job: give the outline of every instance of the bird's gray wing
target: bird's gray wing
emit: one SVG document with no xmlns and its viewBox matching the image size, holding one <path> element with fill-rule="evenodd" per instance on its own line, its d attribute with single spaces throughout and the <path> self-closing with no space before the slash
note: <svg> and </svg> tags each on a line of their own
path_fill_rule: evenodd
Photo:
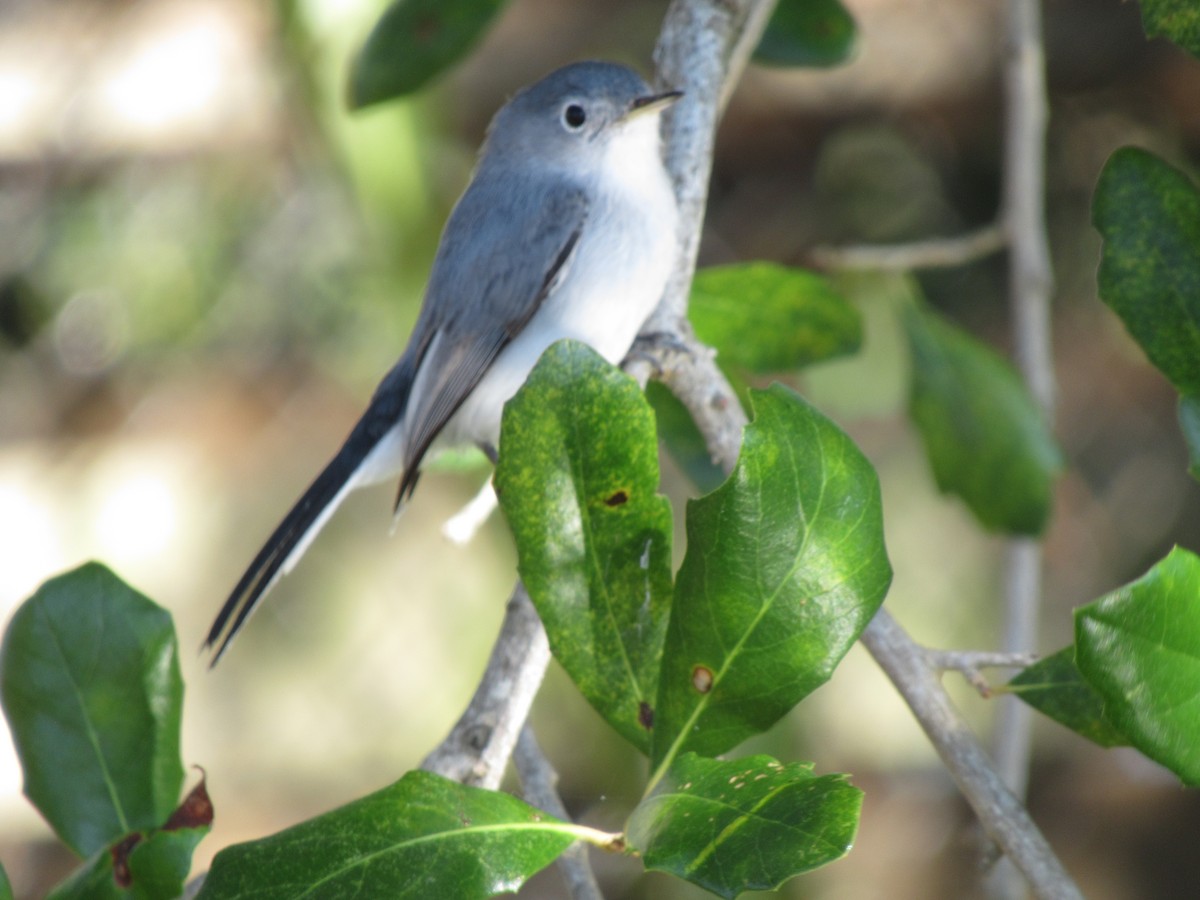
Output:
<svg viewBox="0 0 1200 900">
<path fill-rule="evenodd" d="M 397 494 L 398 507 L 415 487 L 422 459 L 435 438 L 480 381 L 499 353 L 519 334 L 560 281 L 582 235 L 589 211 L 585 193 L 573 184 L 552 181 L 539 172 L 522 177 L 510 172 L 480 172 L 453 212 L 442 237 L 413 340 L 422 340 L 426 351 L 420 361 L 406 428 L 405 469 Z"/>
</svg>

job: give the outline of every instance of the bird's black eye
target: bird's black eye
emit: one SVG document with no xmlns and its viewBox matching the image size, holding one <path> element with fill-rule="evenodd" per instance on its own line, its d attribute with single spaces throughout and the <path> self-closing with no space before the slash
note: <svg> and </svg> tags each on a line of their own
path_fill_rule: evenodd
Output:
<svg viewBox="0 0 1200 900">
<path fill-rule="evenodd" d="M 563 112 L 563 120 L 567 127 L 573 130 L 576 130 L 583 126 L 586 120 L 586 113 L 583 107 L 575 102 L 566 106 Z"/>
</svg>

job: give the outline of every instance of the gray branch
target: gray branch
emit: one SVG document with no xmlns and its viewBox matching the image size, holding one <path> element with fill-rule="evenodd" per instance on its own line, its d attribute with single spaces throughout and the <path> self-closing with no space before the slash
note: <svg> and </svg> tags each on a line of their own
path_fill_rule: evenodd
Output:
<svg viewBox="0 0 1200 900">
<path fill-rule="evenodd" d="M 807 255 L 812 264 L 822 269 L 861 269 L 898 272 L 907 272 L 915 269 L 956 267 L 982 259 L 1003 249 L 1007 242 L 1007 231 L 1002 223 L 994 223 L 962 235 L 889 245 L 815 246 Z"/>
<path fill-rule="evenodd" d="M 518 583 L 507 605 L 502 627 L 481 680 L 467 708 L 446 738 L 423 761 L 421 768 L 464 783 L 492 789 L 498 788 L 550 659 L 549 646 L 543 626 L 523 585 Z"/>
<path fill-rule="evenodd" d="M 531 728 L 527 724 L 522 730 L 515 749 L 514 762 L 527 802 L 564 821 L 571 821 L 568 813 L 557 791 L 557 773 L 544 755 Z M 577 841 L 563 853 L 556 862 L 566 884 L 569 896 L 574 900 L 604 900 L 596 881 L 588 860 L 588 847 Z"/>
<path fill-rule="evenodd" d="M 959 716 L 924 654 L 885 609 L 880 611 L 862 635 L 863 643 L 900 692 L 938 752 L 950 774 L 987 832 L 1025 877 L 1038 897 L 1050 900 L 1079 900 L 1083 897 L 1058 860 L 1022 804 L 1005 785 L 984 749 Z"/>
<path fill-rule="evenodd" d="M 1040 0 L 1008 0 L 1008 58 L 1005 75 L 1007 113 L 1004 166 L 1004 221 L 1009 243 L 1009 280 L 1016 362 L 1045 421 L 1053 422 L 1056 390 L 1051 341 L 1051 302 L 1053 279 L 1045 220 L 1045 146 L 1048 111 Z M 1022 537 L 1009 541 L 1005 570 L 1005 621 L 1000 649 L 1013 652 L 1030 650 L 1035 646 L 1042 595 L 1042 546 L 1037 539 Z M 1017 796 L 1025 796 L 1032 749 L 1032 712 L 1016 697 L 1001 698 L 998 706 L 993 751 L 999 772 Z M 1016 898 L 1023 893 L 1009 866 L 1001 862 L 988 885 L 993 897 Z"/>
<path fill-rule="evenodd" d="M 687 92 L 667 123 L 667 158 L 681 204 L 680 258 L 666 296 L 646 330 L 676 339 L 659 341 L 651 367 L 690 411 L 706 440 L 712 457 L 728 472 L 735 464 L 741 431 L 748 419 L 714 362 L 712 352 L 696 342 L 686 322 L 686 306 L 698 245 L 711 162 L 713 136 L 719 113 L 747 44 L 753 47 L 774 3 L 677 1 L 670 8 L 656 56 L 663 81 Z M 988 833 L 1019 868 L 1040 898 L 1075 898 L 1081 895 L 1022 805 L 1007 788 L 978 741 L 957 714 L 922 649 L 912 641 L 887 612 L 882 610 L 864 633 L 863 642 L 900 691 Z"/>
</svg>

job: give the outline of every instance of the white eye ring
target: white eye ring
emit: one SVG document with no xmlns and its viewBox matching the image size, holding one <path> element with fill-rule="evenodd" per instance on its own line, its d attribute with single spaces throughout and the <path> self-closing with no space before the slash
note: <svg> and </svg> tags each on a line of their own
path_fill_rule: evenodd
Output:
<svg viewBox="0 0 1200 900">
<path fill-rule="evenodd" d="M 562 116 L 562 120 L 565 126 L 569 130 L 576 131 L 583 127 L 587 119 L 587 115 L 586 111 L 582 105 L 576 102 L 573 102 L 566 105 L 563 110 Z"/>
</svg>

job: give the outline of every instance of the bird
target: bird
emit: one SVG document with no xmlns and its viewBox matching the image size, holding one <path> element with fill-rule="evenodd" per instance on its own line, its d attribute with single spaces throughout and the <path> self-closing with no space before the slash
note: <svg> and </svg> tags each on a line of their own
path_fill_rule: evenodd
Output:
<svg viewBox="0 0 1200 900">
<path fill-rule="evenodd" d="M 561 67 L 512 96 L 492 118 L 467 187 L 453 208 L 442 233 L 414 329 L 400 358 L 383 377 L 363 413 L 341 446 L 265 542 L 223 604 L 203 643 L 215 667 L 269 590 L 293 567 L 347 495 L 355 489 L 398 478 L 394 514 L 411 498 L 427 456 L 442 448 L 476 445 L 497 461 L 502 410 L 548 347 L 562 338 L 581 340 L 614 365 L 621 363 L 662 295 L 674 263 L 679 208 L 662 156 L 659 117 L 683 92 L 653 89 L 633 68 L 611 62 L 585 61 Z"/>
</svg>

